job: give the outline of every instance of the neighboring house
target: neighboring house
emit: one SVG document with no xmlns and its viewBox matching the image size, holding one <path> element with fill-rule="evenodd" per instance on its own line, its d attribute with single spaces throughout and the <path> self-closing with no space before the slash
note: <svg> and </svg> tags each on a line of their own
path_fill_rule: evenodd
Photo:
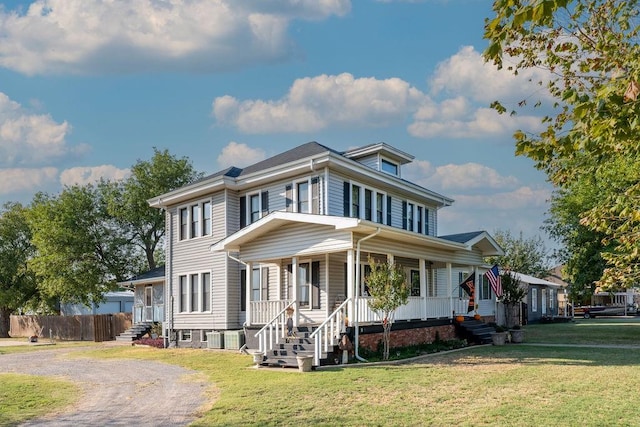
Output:
<svg viewBox="0 0 640 427">
<path fill-rule="evenodd" d="M 131 312 L 134 300 L 134 295 L 132 291 L 114 291 L 105 293 L 103 302 L 86 305 L 78 303 L 62 303 L 60 306 L 60 314 L 64 316 L 81 315 L 114 314 L 112 313 L 127 312 Z"/>
<path fill-rule="evenodd" d="M 520 313 L 522 324 L 539 322 L 544 318 L 558 316 L 558 291 L 561 290 L 561 285 L 542 279 L 516 272 L 511 272 L 522 285 L 527 287 L 526 301 L 522 302 Z"/>
<path fill-rule="evenodd" d="M 559 315 L 564 316 L 572 316 L 571 309 L 571 301 L 569 301 L 568 292 L 569 294 L 569 283 L 563 279 L 563 271 L 564 265 L 561 264 L 554 267 L 544 279 L 554 283 L 560 285 L 560 287 L 557 292 L 558 296 L 558 311 Z"/>
<path fill-rule="evenodd" d="M 165 318 L 165 307 L 164 303 L 165 299 L 165 290 L 164 286 L 165 280 L 165 266 L 159 266 L 159 267 L 137 275 L 126 281 L 117 283 L 120 286 L 132 289 L 134 298 L 132 296 L 132 307 L 133 323 L 149 323 L 164 322 Z"/>
<path fill-rule="evenodd" d="M 454 200 L 403 179 L 403 166 L 414 160 L 412 156 L 382 142 L 341 152 L 310 142 L 245 168 L 231 167 L 176 190 L 149 200 L 150 205 L 166 211 L 165 330 L 169 331 L 171 345 L 204 347 L 211 331 L 245 330 L 248 347 L 269 353 L 281 340 L 288 307 L 293 308 L 292 318 L 295 326 L 316 328 L 310 339 L 316 343 L 313 363 L 317 364 L 347 324 L 357 352 L 359 346 L 376 347 L 381 329 L 379 318 L 369 309 L 364 280 L 368 269 L 368 259 L 393 260 L 404 267 L 411 284 L 409 303 L 398 310 L 395 317 L 397 328 L 403 329 L 403 336 L 416 342 L 432 339 L 437 331 L 443 339 L 453 335 L 453 313 L 467 313 L 468 299 L 457 286 L 472 272 L 476 273 L 476 297 L 480 313 L 489 316 L 495 315 L 495 301 L 483 276 L 487 268 L 483 261 L 484 257 L 504 254 L 494 239 L 484 231 L 437 237 L 438 210 L 451 204 Z"/>
</svg>

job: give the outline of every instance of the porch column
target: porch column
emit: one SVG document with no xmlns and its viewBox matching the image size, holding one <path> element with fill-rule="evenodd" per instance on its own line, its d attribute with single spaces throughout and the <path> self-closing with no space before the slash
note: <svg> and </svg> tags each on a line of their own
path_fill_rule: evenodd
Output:
<svg viewBox="0 0 640 427">
<path fill-rule="evenodd" d="M 245 275 L 246 291 L 245 289 L 246 309 L 246 322 L 249 326 L 252 324 L 251 307 L 251 295 L 253 287 L 252 284 L 253 276 L 252 272 L 253 268 L 253 263 L 251 262 L 246 263 Z"/>
<path fill-rule="evenodd" d="M 419 261 L 419 268 L 420 290 L 420 295 L 423 300 L 422 309 L 422 313 L 421 317 L 424 321 L 427 317 L 427 300 L 426 271 L 425 264 L 426 266 L 425 260 L 421 258 Z"/>
<path fill-rule="evenodd" d="M 299 323 L 299 314 L 298 295 L 298 266 L 297 268 L 298 261 L 298 257 L 292 257 L 292 297 L 293 301 L 296 301 L 294 315 L 293 317 L 294 327 L 297 327 Z"/>
<path fill-rule="evenodd" d="M 355 258 L 353 249 L 349 249 L 347 252 L 347 298 L 351 300 L 347 307 L 347 314 L 349 322 L 349 325 L 351 325 L 355 318 L 355 294 L 356 296 L 355 287 Z"/>
<path fill-rule="evenodd" d="M 453 318 L 454 305 L 453 298 L 452 276 L 452 267 L 450 262 L 446 262 L 447 278 L 447 286 L 449 298 L 449 303 L 450 307 L 449 314 L 450 318 Z"/>
</svg>

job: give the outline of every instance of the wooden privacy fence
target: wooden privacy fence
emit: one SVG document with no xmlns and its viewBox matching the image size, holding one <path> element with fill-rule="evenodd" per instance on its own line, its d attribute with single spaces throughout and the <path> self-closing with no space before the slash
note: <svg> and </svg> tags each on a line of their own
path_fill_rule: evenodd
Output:
<svg viewBox="0 0 640 427">
<path fill-rule="evenodd" d="M 99 342 L 113 340 L 132 325 L 132 313 L 115 313 L 113 314 L 89 315 L 61 316 L 15 315 L 10 316 L 10 337 L 29 337 L 35 335 L 41 338 L 51 338 L 59 340 L 86 341 L 92 341 Z"/>
</svg>

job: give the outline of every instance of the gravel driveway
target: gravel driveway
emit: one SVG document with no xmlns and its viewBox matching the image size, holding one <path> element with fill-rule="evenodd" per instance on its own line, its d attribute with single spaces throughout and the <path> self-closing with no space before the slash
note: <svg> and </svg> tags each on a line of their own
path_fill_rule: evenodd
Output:
<svg viewBox="0 0 640 427">
<path fill-rule="evenodd" d="M 21 373 L 35 375 L 54 376 L 73 381 L 81 387 L 82 393 L 77 404 L 49 416 L 31 421 L 22 425 L 29 426 L 177 426 L 186 425 L 196 419 L 198 409 L 206 402 L 205 392 L 209 384 L 200 378 L 198 373 L 176 366 L 151 361 L 68 358 L 68 354 L 79 350 L 73 349 L 62 349 L 0 355 L 0 372 Z"/>
</svg>

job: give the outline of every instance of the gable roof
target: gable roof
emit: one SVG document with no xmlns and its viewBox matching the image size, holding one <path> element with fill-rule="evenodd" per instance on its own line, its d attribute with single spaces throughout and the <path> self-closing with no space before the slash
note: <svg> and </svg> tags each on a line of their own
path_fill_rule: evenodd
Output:
<svg viewBox="0 0 640 427">
<path fill-rule="evenodd" d="M 163 265 L 157 267 L 154 269 L 144 272 L 132 277 L 129 279 L 122 282 L 118 282 L 118 285 L 122 287 L 129 287 L 137 284 L 148 283 L 159 283 L 164 281 L 165 275 L 165 266 Z"/>
<path fill-rule="evenodd" d="M 212 174 L 180 188 L 148 200 L 150 206 L 160 208 L 184 202 L 224 188 L 240 189 L 244 186 L 249 185 L 255 186 L 260 180 L 271 179 L 277 175 L 280 179 L 289 176 L 294 176 L 304 169 L 311 170 L 317 169 L 330 164 L 338 170 L 353 173 L 365 174 L 401 188 L 406 187 L 408 192 L 419 192 L 440 206 L 447 206 L 453 203 L 452 199 L 420 186 L 407 180 L 377 171 L 372 176 L 370 172 L 371 168 L 349 157 L 356 149 L 346 152 L 340 152 L 313 141 L 293 148 L 244 168 L 231 167 Z M 378 143 L 366 147 L 376 147 L 382 144 L 387 151 L 394 150 L 403 153 L 384 143 Z"/>
<path fill-rule="evenodd" d="M 542 279 L 521 273 L 515 272 L 511 272 L 515 277 L 516 279 L 523 283 L 526 283 L 530 285 L 541 285 L 550 287 L 554 288 L 558 288 L 562 287 L 561 285 Z"/>
<path fill-rule="evenodd" d="M 477 246 L 485 255 L 483 256 L 500 256 L 504 255 L 504 251 L 491 235 L 485 231 L 473 231 L 475 232 L 470 232 L 441 236 L 438 238 L 450 241 L 464 244 L 469 247 Z"/>
</svg>

